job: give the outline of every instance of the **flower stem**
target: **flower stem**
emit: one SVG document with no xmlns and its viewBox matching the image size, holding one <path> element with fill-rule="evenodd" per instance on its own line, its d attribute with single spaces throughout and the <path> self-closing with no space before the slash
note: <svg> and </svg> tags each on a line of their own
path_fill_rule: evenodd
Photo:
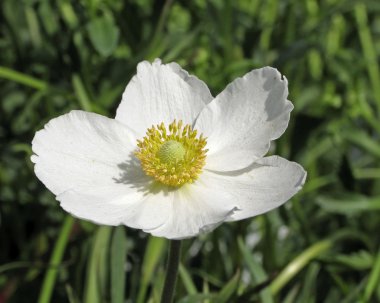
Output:
<svg viewBox="0 0 380 303">
<path fill-rule="evenodd" d="M 161 299 L 161 303 L 172 303 L 173 301 L 174 292 L 178 273 L 178 269 L 179 265 L 181 248 L 181 241 L 177 240 L 172 240 L 170 243 L 169 254 L 168 256 L 167 269 L 165 281 L 162 295 Z"/>
</svg>

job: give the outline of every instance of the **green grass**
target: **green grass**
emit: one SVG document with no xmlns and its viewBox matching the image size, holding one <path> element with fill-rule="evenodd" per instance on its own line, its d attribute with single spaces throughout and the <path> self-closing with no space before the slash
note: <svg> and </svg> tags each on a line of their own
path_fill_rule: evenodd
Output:
<svg viewBox="0 0 380 303">
<path fill-rule="evenodd" d="M 268 214 L 240 222 L 224 224 L 212 233 L 185 241 L 176 296 L 178 302 L 348 303 L 353 302 L 380 302 L 380 123 L 380 74 L 379 70 L 380 40 L 380 6 L 377 1 L 331 0 L 327 1 L 307 0 L 171 1 L 135 0 L 130 1 L 68 0 L 59 1 L 37 0 L 25 1 L 3 0 L 0 4 L 0 284 L 0 297 L 7 302 L 100 302 L 121 303 L 125 297 L 129 302 L 158 302 L 163 283 L 167 240 L 152 238 L 134 229 L 102 227 L 67 217 L 50 192 L 38 181 L 33 172 L 30 144 L 35 132 L 52 118 L 74 109 L 83 109 L 113 117 L 125 86 L 133 75 L 138 61 L 160 57 L 165 62 L 175 61 L 207 83 L 215 96 L 233 79 L 255 68 L 270 65 L 279 69 L 289 80 L 290 99 L 295 106 L 287 132 L 273 144 L 273 153 L 301 163 L 309 173 L 304 190 L 282 207 Z"/>
</svg>

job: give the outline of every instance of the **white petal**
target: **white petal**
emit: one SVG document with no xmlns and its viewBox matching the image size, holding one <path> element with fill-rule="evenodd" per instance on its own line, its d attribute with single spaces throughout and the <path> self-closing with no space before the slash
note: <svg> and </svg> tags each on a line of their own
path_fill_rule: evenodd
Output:
<svg viewBox="0 0 380 303">
<path fill-rule="evenodd" d="M 34 153 L 32 160 L 35 164 L 35 172 L 38 177 L 54 194 L 58 195 L 65 191 L 88 186 L 94 187 L 108 185 L 117 184 L 116 180 L 123 171 L 122 166 L 131 159 L 131 154 L 135 148 L 136 142 L 132 131 L 119 122 L 99 115 L 82 111 L 73 111 L 69 113 L 51 120 L 44 128 L 36 133 L 32 143 L 32 149 Z"/>
<path fill-rule="evenodd" d="M 143 137 L 149 127 L 163 122 L 167 125 L 175 119 L 182 120 L 186 124 L 192 125 L 195 119 L 204 106 L 212 99 L 212 97 L 206 85 L 195 77 L 189 75 L 176 64 L 163 65 L 159 59 L 152 64 L 146 61 L 139 63 L 137 67 L 137 73 L 131 80 L 124 91 L 121 103 L 117 110 L 116 119 L 136 131 L 139 137 Z"/>
<path fill-rule="evenodd" d="M 169 67 L 176 73 L 185 81 L 188 83 L 197 94 L 201 96 L 201 98 L 205 104 L 205 105 L 212 101 L 213 97 L 208 87 L 204 82 L 193 75 L 190 75 L 186 70 L 182 69 L 180 65 L 174 62 L 168 64 Z"/>
<path fill-rule="evenodd" d="M 128 191 L 124 184 L 94 188 L 79 188 L 76 190 L 70 190 L 63 193 L 57 197 L 64 209 L 73 215 L 79 218 L 89 220 L 98 224 L 113 225 L 123 224 L 132 228 L 145 229 L 150 229 L 158 227 L 165 223 L 170 214 L 171 208 L 171 195 L 165 195 L 165 190 L 152 192 L 147 182 L 144 186 Z"/>
<path fill-rule="evenodd" d="M 249 168 L 240 172 L 228 173 L 215 173 L 208 171 L 202 172 L 202 177 L 210 189 L 216 192 L 223 192 L 233 197 L 230 201 L 230 207 L 237 207 L 239 210 L 233 213 L 227 220 L 232 221 L 239 220 L 255 216 L 269 211 L 283 204 L 299 191 L 302 187 L 306 178 L 306 173 L 300 165 L 277 156 L 271 156 L 259 160 Z"/>
<path fill-rule="evenodd" d="M 261 69 L 253 70 L 242 78 L 237 79 L 227 86 L 225 90 L 216 97 L 200 114 L 196 121 L 195 128 L 207 137 L 208 156 L 206 162 L 206 169 L 218 171 L 231 171 L 245 168 L 258 159 L 262 158 L 267 152 L 270 146 L 270 141 L 276 139 L 283 134 L 289 122 L 290 112 L 294 107 L 287 99 L 288 91 L 286 78 L 282 79 L 280 73 L 274 68 L 267 67 Z"/>
<path fill-rule="evenodd" d="M 236 207 L 230 207 L 232 198 L 228 193 L 221 191 L 215 191 L 208 188 L 208 184 L 204 183 L 201 179 L 196 182 L 197 183 L 185 185 L 178 189 L 170 193 L 173 197 L 170 215 L 164 224 L 157 228 L 145 230 L 155 236 L 163 237 L 171 239 L 182 239 L 192 237 L 204 232 L 208 232 L 212 230 L 228 219 L 236 211 Z"/>
<path fill-rule="evenodd" d="M 74 189 L 66 191 L 57 196 L 57 200 L 59 201 L 62 208 L 77 218 L 88 220 L 97 224 L 117 226 L 115 225 L 123 224 L 127 217 L 135 214 L 136 205 L 143 199 L 142 194 L 137 191 L 128 191 L 128 188 L 124 188 L 123 185 L 107 185 L 109 186 L 85 187 L 77 187 Z"/>
<path fill-rule="evenodd" d="M 169 188 L 153 182 L 151 183 L 140 183 L 141 186 L 137 186 L 135 191 L 126 192 L 122 186 L 109 186 L 94 188 L 79 188 L 75 191 L 71 190 L 65 192 L 57 197 L 64 209 L 79 218 L 89 220 L 98 224 L 115 225 L 123 224 L 130 227 L 141 229 L 156 236 L 172 239 L 181 239 L 195 236 L 203 232 L 210 231 L 229 218 L 236 209 L 230 206 L 231 197 L 224 193 L 216 193 L 208 190 L 204 184 L 184 186 L 178 189 Z"/>
</svg>

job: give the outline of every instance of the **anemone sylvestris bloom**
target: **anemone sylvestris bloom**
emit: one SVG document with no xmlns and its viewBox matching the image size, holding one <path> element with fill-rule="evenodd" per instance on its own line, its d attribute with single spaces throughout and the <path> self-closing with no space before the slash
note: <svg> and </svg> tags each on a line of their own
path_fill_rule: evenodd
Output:
<svg viewBox="0 0 380 303">
<path fill-rule="evenodd" d="M 302 188 L 307 174 L 300 165 L 277 156 L 264 157 L 270 146 L 271 141 L 281 136 L 288 125 L 292 104 L 288 99 L 287 81 L 276 69 L 269 67 L 254 70 L 235 80 L 214 98 L 205 83 L 188 73 L 175 63 L 163 64 L 157 59 L 154 63 L 142 62 L 137 66 L 137 72 L 125 89 L 114 120 L 97 114 L 76 110 L 51 120 L 35 136 L 32 144 L 36 175 L 56 197 L 63 209 L 77 217 L 106 225 L 124 225 L 143 230 L 154 235 L 171 239 L 187 238 L 213 229 L 223 222 L 240 220 L 264 213 L 283 204 Z"/>
</svg>

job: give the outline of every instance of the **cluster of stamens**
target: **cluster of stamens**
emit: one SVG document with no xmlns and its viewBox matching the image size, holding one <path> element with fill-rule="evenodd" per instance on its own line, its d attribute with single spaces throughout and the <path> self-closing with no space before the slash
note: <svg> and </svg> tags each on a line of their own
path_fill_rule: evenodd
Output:
<svg viewBox="0 0 380 303">
<path fill-rule="evenodd" d="M 205 163 L 207 149 L 205 149 L 206 143 L 206 139 L 201 135 L 197 139 L 197 131 L 192 129 L 191 125 L 183 125 L 183 122 L 174 120 L 169 126 L 167 131 L 166 126 L 162 123 L 152 127 L 147 130 L 146 135 L 142 140 L 137 140 L 138 149 L 135 153 L 136 157 L 140 160 L 142 168 L 146 174 L 152 177 L 156 180 L 166 185 L 173 186 L 180 186 L 186 183 L 191 183 L 198 178 Z"/>
</svg>

